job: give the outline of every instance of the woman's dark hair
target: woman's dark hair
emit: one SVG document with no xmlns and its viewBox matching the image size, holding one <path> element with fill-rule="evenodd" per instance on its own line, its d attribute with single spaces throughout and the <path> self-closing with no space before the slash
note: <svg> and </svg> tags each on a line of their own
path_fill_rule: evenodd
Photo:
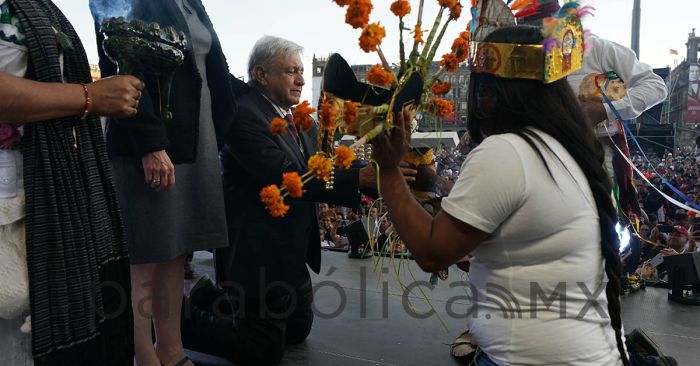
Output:
<svg viewBox="0 0 700 366">
<path fill-rule="evenodd" d="M 585 175 L 593 195 L 600 219 L 601 247 L 608 279 L 606 293 L 611 324 L 615 332 L 618 348 L 624 365 L 630 365 L 624 349 L 622 334 L 621 306 L 620 302 L 622 267 L 619 255 L 619 239 L 615 229 L 617 215 L 611 199 L 611 182 L 603 167 L 604 155 L 602 148 L 579 105 L 578 100 L 565 78 L 546 85 L 541 81 L 518 79 L 505 79 L 482 74 L 473 74 L 470 84 L 469 132 L 473 139 L 480 141 L 487 135 L 513 133 L 524 139 L 537 153 L 552 177 L 551 172 L 535 142 L 548 148 L 545 142 L 528 127 L 536 128 L 557 140 L 575 160 Z M 531 26 L 518 26 L 498 29 L 486 37 L 485 41 L 494 43 L 541 44 L 543 40 L 540 28 Z M 491 98 L 493 110 L 487 111 L 477 105 L 477 98 L 484 102 L 485 98 Z"/>
</svg>

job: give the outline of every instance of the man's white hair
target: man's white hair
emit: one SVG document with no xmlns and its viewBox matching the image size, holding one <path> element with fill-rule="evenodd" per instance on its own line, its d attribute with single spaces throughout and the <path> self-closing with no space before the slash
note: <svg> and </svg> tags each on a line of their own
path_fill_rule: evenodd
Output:
<svg viewBox="0 0 700 366">
<path fill-rule="evenodd" d="M 250 54 L 248 64 L 248 74 L 250 82 L 255 82 L 255 78 L 253 72 L 254 68 L 259 65 L 264 67 L 266 69 L 270 69 L 278 58 L 290 55 L 298 55 L 302 53 L 303 47 L 291 41 L 278 37 L 266 35 L 259 39 L 255 44 Z"/>
</svg>

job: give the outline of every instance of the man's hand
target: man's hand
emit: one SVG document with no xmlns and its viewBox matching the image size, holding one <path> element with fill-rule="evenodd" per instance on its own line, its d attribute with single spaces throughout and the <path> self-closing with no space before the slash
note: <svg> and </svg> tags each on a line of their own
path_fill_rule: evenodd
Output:
<svg viewBox="0 0 700 366">
<path fill-rule="evenodd" d="M 679 254 L 676 250 L 669 248 L 664 248 L 666 249 L 662 249 L 660 252 L 662 255 L 663 256 L 677 255 Z"/>
<path fill-rule="evenodd" d="M 158 192 L 166 191 L 173 187 L 175 183 L 175 171 L 174 166 L 165 150 L 156 151 L 148 153 L 142 157 L 142 162 L 144 170 L 145 179 L 145 183 L 149 185 Z"/>
<path fill-rule="evenodd" d="M 605 108 L 603 103 L 595 101 L 591 101 L 580 98 L 580 103 L 581 107 L 589 122 L 593 127 L 597 126 L 599 123 L 604 121 L 608 119 L 607 112 Z"/>
<path fill-rule="evenodd" d="M 361 188 L 376 188 L 377 182 L 377 175 L 375 166 L 373 164 L 369 164 L 369 165 L 365 167 L 360 169 L 359 174 L 359 184 Z M 400 162 L 400 169 L 403 175 L 406 182 L 416 181 L 417 170 L 410 168 L 409 164 L 404 162 Z"/>
</svg>

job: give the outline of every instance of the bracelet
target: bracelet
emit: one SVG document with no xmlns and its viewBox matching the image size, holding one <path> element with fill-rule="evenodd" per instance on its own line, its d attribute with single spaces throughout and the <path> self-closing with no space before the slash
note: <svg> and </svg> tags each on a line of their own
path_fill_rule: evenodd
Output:
<svg viewBox="0 0 700 366">
<path fill-rule="evenodd" d="M 85 100 L 84 111 L 82 116 L 81 119 L 85 120 L 90 112 L 91 103 L 91 99 L 87 85 L 83 83 L 80 84 L 82 85 L 84 92 Z"/>
</svg>

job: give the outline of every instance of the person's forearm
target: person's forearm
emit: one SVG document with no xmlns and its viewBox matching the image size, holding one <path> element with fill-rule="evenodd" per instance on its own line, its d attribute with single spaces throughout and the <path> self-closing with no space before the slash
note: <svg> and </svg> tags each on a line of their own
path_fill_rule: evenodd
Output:
<svg viewBox="0 0 700 366">
<path fill-rule="evenodd" d="M 85 106 L 85 98 L 83 86 L 77 84 L 51 83 L 38 82 L 13 76 L 5 73 L 0 72 L 0 95 L 0 123 L 26 123 L 83 114 Z"/>
<path fill-rule="evenodd" d="M 391 220 L 396 231 L 404 242 L 421 268 L 432 268 L 432 264 L 430 242 L 432 226 L 432 218 L 418 203 L 412 195 L 399 168 L 391 169 L 384 169 L 380 171 L 380 190 L 384 201 L 387 206 L 391 216 Z"/>
</svg>

